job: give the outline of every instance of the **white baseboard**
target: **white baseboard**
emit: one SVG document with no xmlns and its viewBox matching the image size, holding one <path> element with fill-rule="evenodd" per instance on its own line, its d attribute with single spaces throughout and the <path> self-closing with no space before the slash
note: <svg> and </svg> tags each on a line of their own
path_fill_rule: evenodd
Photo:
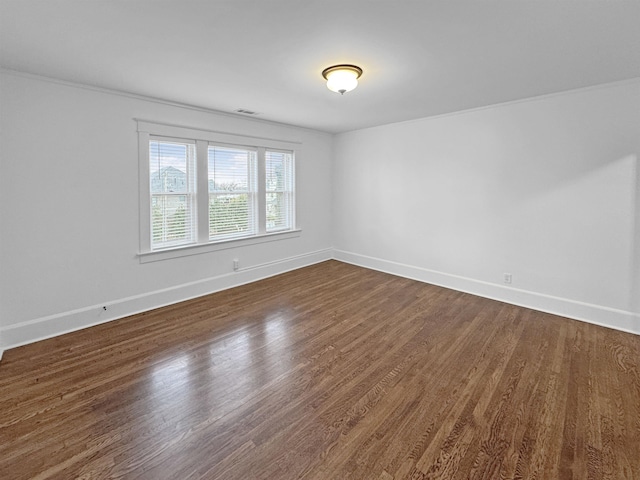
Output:
<svg viewBox="0 0 640 480">
<path fill-rule="evenodd" d="M 332 259 L 332 248 L 291 257 L 238 270 L 238 271 L 135 296 L 109 301 L 99 305 L 94 305 L 49 316 L 39 318 L 0 328 L 0 360 L 3 351 L 20 346 L 96 325 L 153 309 L 242 285 L 317 263 Z M 102 309 L 105 304 L 108 310 Z"/>
<path fill-rule="evenodd" d="M 431 270 L 340 250 L 334 250 L 334 258 L 340 261 L 383 272 L 479 296 L 578 320 L 630 333 L 640 334 L 640 315 L 629 311 L 611 308 L 528 291 Z"/>
</svg>

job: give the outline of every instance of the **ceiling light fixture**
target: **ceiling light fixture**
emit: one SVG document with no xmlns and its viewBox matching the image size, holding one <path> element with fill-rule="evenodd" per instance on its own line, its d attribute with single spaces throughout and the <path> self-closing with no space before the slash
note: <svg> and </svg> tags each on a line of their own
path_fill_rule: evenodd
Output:
<svg viewBox="0 0 640 480">
<path fill-rule="evenodd" d="M 360 67 L 348 64 L 341 64 L 329 67 L 323 70 L 322 75 L 327 81 L 327 86 L 329 89 L 342 95 L 345 93 L 355 89 L 358 84 L 358 78 L 362 75 L 363 71 Z"/>
</svg>

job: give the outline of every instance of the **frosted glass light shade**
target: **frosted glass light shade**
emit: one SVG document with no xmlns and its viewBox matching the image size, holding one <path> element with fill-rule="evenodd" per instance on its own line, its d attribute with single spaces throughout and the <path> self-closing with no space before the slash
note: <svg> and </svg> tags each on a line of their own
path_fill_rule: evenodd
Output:
<svg viewBox="0 0 640 480">
<path fill-rule="evenodd" d="M 329 67 L 322 72 L 323 77 L 327 80 L 327 87 L 331 90 L 338 93 L 343 94 L 356 88 L 358 84 L 358 79 L 362 73 L 362 69 L 354 65 L 337 65 L 335 66 Z"/>
</svg>

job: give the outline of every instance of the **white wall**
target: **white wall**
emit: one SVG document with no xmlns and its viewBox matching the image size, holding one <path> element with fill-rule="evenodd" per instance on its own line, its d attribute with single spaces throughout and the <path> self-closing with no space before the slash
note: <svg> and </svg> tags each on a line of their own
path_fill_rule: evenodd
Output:
<svg viewBox="0 0 640 480">
<path fill-rule="evenodd" d="M 7 348 L 331 258 L 332 234 L 335 258 L 482 295 L 640 333 L 640 167 L 640 81 L 615 84 L 451 115 L 361 130 L 332 137 L 319 132 L 207 112 L 2 72 L 0 81 L 0 353 Z M 138 160 L 135 118 L 303 143 L 297 156 L 298 219 L 303 231 L 299 238 L 157 262 L 141 264 L 138 259 Z M 232 258 L 239 258 L 246 271 L 232 272 Z M 510 288 L 501 282 L 504 271 L 514 275 Z M 333 197 L 333 211 L 322 200 Z"/>
<path fill-rule="evenodd" d="M 636 178 L 635 201 L 635 224 L 634 247 L 634 253 L 633 280 L 631 287 L 632 311 L 637 315 L 636 327 L 635 331 L 640 334 L 640 154 L 636 164 Z"/>
<path fill-rule="evenodd" d="M 0 78 L 0 224 L 2 229 L 0 245 L 0 350 L 189 297 L 228 287 L 331 257 L 330 205 L 317 199 L 327 198 L 331 180 L 332 136 L 319 132 L 202 111 L 49 81 L 44 79 L 2 72 Z M 297 238 L 144 264 L 139 263 L 138 194 L 138 141 L 134 117 L 204 129 L 297 142 L 302 142 L 296 157 L 298 223 L 303 233 Z M 239 258 L 244 271 L 232 272 L 232 258 Z M 100 309 L 103 304 L 108 306 L 107 313 Z"/>
<path fill-rule="evenodd" d="M 638 158 L 640 151 L 640 81 L 631 81 L 448 115 L 339 134 L 334 145 L 334 245 L 336 258 L 481 295 L 640 333 L 638 311 L 639 279 Z M 503 273 L 512 273 L 513 283 L 509 286 L 503 284 Z"/>
</svg>

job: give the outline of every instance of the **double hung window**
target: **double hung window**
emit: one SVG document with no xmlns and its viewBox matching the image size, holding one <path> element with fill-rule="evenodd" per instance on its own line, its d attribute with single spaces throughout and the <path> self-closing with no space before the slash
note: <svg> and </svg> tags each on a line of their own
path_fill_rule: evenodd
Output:
<svg viewBox="0 0 640 480">
<path fill-rule="evenodd" d="M 293 219 L 293 156 L 291 152 L 275 151 L 265 151 L 265 158 L 266 182 L 266 231 L 270 232 L 289 229 Z"/>
<path fill-rule="evenodd" d="M 154 249 L 171 247 L 195 241 L 195 166 L 195 145 L 191 143 L 170 141 L 150 140 L 149 145 L 150 194 L 151 210 L 151 244 Z"/>
<path fill-rule="evenodd" d="M 265 237 L 295 231 L 294 152 L 294 144 L 281 141 L 266 141 L 261 145 L 258 139 L 138 121 L 140 156 L 141 254 L 201 246 L 215 245 L 236 240 Z"/>
<path fill-rule="evenodd" d="M 213 241 L 223 239 L 253 235 L 258 232 L 257 203 L 257 152 L 236 147 L 209 146 L 208 151 L 209 239 Z"/>
</svg>

